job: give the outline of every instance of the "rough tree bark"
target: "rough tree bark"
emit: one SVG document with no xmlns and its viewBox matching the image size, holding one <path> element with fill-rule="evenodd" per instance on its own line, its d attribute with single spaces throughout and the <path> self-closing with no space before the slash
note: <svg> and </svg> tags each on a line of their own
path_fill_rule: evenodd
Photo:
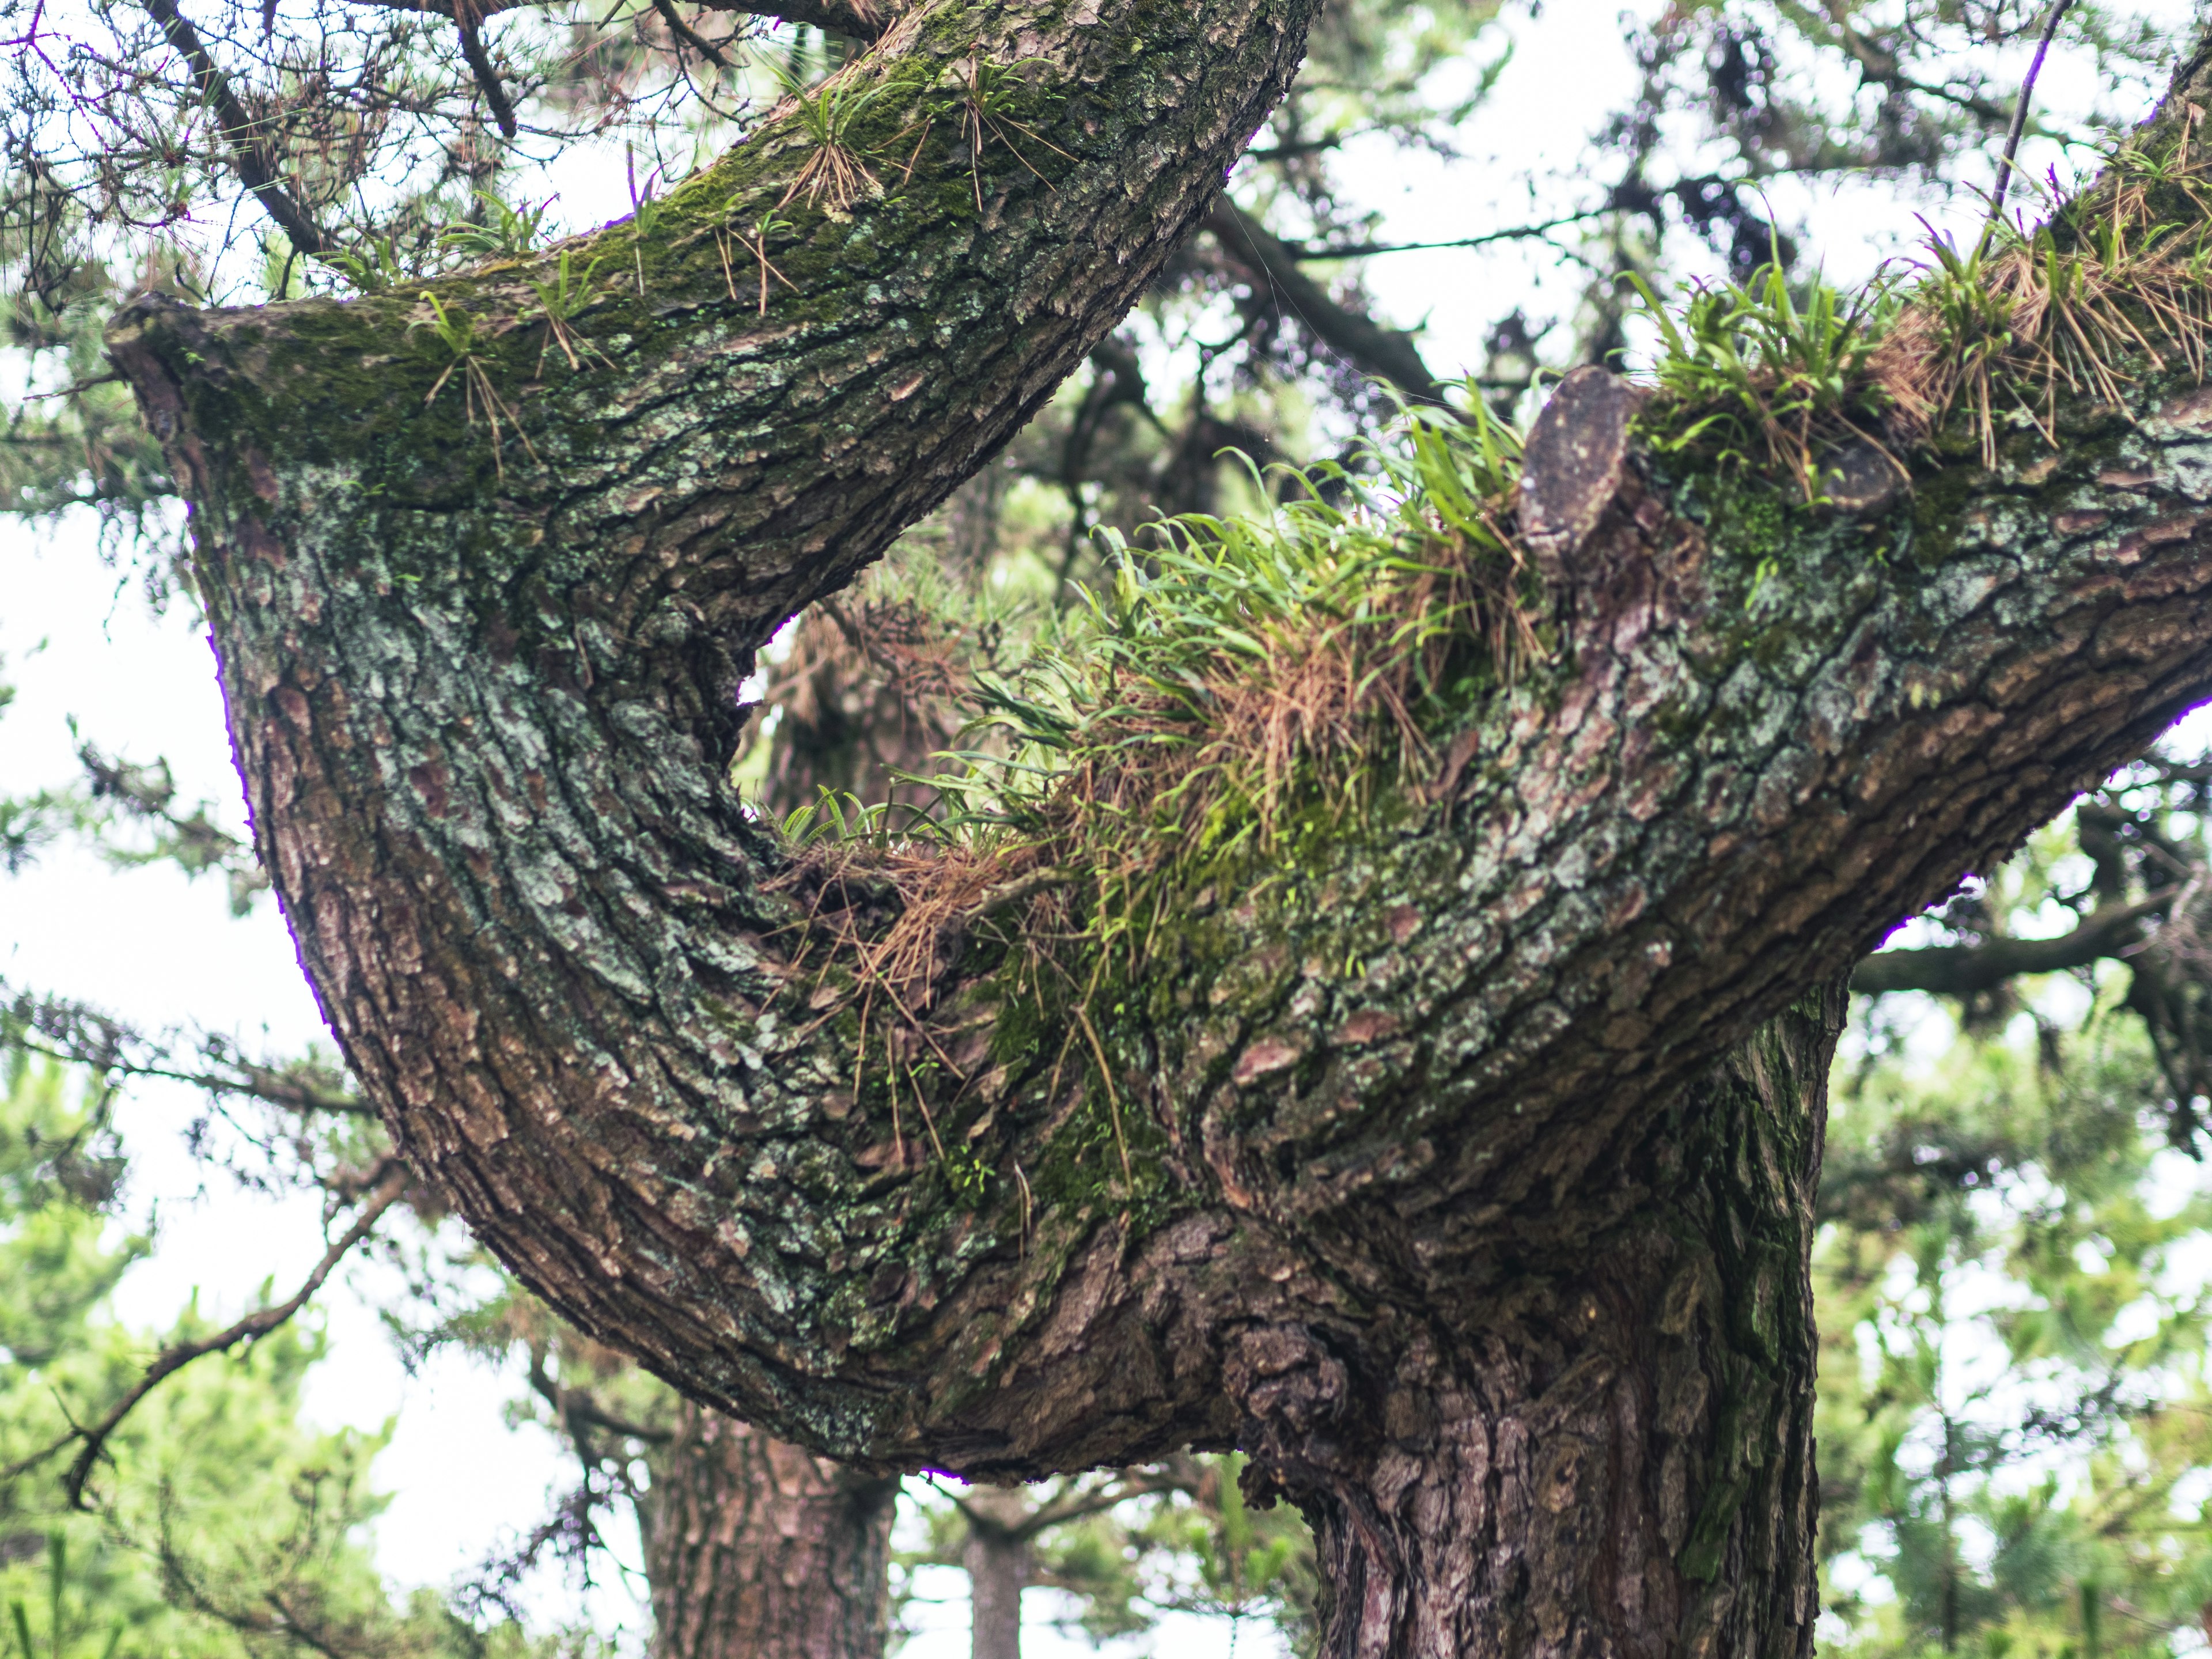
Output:
<svg viewBox="0 0 2212 1659">
<path fill-rule="evenodd" d="M 655 1659 L 883 1659 L 890 1632 L 889 1545 L 898 1484 L 817 1457 L 713 1411 L 685 1402 L 671 1441 L 656 1450 L 642 1528 L 655 1622 Z M 873 803 L 901 799 L 893 771 L 924 772 L 958 731 L 939 641 L 909 605 L 816 607 L 799 626 L 764 690 L 768 703 L 781 708 L 762 799 L 778 817 L 830 791 Z M 1003 1641 L 1000 1623 L 982 1616 L 994 1594 L 976 1579 L 976 1644 Z M 994 1590 L 1005 1576 L 999 1558 L 969 1562 L 970 1575 L 991 1574 Z M 1018 1659 L 1020 1578 L 1015 1579 L 1012 1655 Z M 988 1499 L 1019 1496 L 985 1488 Z"/>
<path fill-rule="evenodd" d="M 704 1407 L 689 1404 L 680 1409 L 675 1436 L 653 1455 L 651 1500 L 644 1514 L 645 1565 L 652 1592 L 656 1659 L 882 1659 L 889 1633 L 889 1542 L 897 1486 L 896 1480 L 842 1468 Z"/>
<path fill-rule="evenodd" d="M 795 112 L 599 244 L 623 286 L 568 325 L 592 349 L 569 374 L 512 262 L 399 297 L 205 313 L 142 303 L 111 338 L 192 503 L 196 556 L 257 836 L 333 1030 L 411 1160 L 537 1291 L 706 1404 L 871 1469 L 931 1465 L 1000 1480 L 1232 1444 L 1315 1518 L 1333 1589 L 1328 1654 L 1803 1654 L 1812 1615 L 1804 1249 L 1831 984 L 1901 917 L 1993 860 L 2212 687 L 2212 400 L 2169 378 L 2066 416 L 2056 458 L 2020 439 L 1994 471 L 1939 453 L 1908 498 L 1827 516 L 1554 430 L 1536 459 L 1595 460 L 1580 508 L 1531 495 L 1567 647 L 1553 664 L 1478 706 L 1421 799 L 1250 892 L 1186 894 L 1140 986 L 1115 986 L 1081 1039 L 1024 996 L 988 926 L 950 935 L 926 1023 L 820 972 L 830 943 L 788 882 L 793 854 L 748 817 L 724 781 L 751 653 L 788 614 L 842 583 L 1007 437 L 1136 298 L 1295 65 L 1310 0 L 1020 0 L 985 15 L 933 3 L 902 19 L 848 76 L 885 90 L 848 129 L 897 188 L 826 214 L 788 193 L 820 160 Z M 1026 151 L 970 146 L 958 102 L 980 58 L 1009 67 Z M 2173 104 L 2212 105 L 2201 50 Z M 799 228 L 750 239 L 777 202 Z"/>
</svg>

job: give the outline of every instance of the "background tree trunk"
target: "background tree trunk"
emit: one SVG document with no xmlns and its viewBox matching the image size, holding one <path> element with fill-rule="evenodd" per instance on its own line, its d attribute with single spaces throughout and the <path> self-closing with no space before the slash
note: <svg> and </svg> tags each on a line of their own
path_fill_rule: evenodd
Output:
<svg viewBox="0 0 2212 1659">
<path fill-rule="evenodd" d="M 971 1659 L 1020 1659 L 1022 1645 L 1022 1595 L 1032 1576 L 1031 1540 L 1022 1527 L 1030 1517 L 1030 1504 L 1019 1489 L 979 1487 L 964 1495 L 962 1506 L 968 1520 L 968 1534 L 963 1548 L 963 1564 L 969 1577 L 971 1606 Z"/>
<path fill-rule="evenodd" d="M 641 1516 L 655 1624 L 653 1659 L 882 1659 L 889 1633 L 889 1541 L 897 1489 L 896 1479 L 859 1474 L 688 1401 L 679 1410 L 675 1437 L 653 1455 L 651 1498 Z"/>
</svg>

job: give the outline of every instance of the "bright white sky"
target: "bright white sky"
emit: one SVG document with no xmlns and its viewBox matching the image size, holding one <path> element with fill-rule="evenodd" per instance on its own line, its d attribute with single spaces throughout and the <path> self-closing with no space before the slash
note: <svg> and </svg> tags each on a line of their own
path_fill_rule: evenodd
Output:
<svg viewBox="0 0 2212 1659">
<path fill-rule="evenodd" d="M 0 725 L 0 792 L 23 792 L 75 775 L 70 718 L 86 737 L 137 758 L 168 757 L 185 798 L 216 801 L 235 828 L 242 821 L 208 647 L 179 605 L 167 619 L 150 618 L 135 590 L 99 560 L 88 524 L 40 536 L 0 520 L 0 676 L 21 693 Z M 274 904 L 234 921 L 216 880 L 191 884 L 167 868 L 119 874 L 65 846 L 0 890 L 0 979 L 82 997 L 149 1025 L 198 1023 L 285 1054 L 324 1036 Z M 309 1384 L 308 1413 L 319 1424 L 397 1427 L 376 1475 L 395 1499 L 378 1528 L 379 1559 L 395 1587 L 442 1584 L 534 1523 L 569 1474 L 550 1436 L 504 1428 L 501 1407 L 523 1392 L 519 1378 L 452 1358 L 407 1376 L 374 1318 L 384 1272 L 362 1265 L 324 1304 L 333 1352 Z M 1516 56 L 1463 139 L 1466 161 L 1381 152 L 1353 158 L 1354 191 L 1385 215 L 1384 237 L 1427 240 L 1474 234 L 1525 217 L 1525 202 L 1501 193 L 1533 169 L 1571 179 L 1598 125 L 1628 96 L 1635 80 L 1613 0 L 1549 0 L 1540 20 L 1509 22 Z M 195 1291 L 210 1315 L 234 1317 L 272 1275 L 280 1289 L 299 1279 L 323 1248 L 315 1204 L 251 1198 L 186 1155 L 179 1134 L 198 1109 L 189 1091 L 149 1086 L 134 1091 L 122 1118 L 135 1159 L 131 1210 L 159 1221 L 160 1250 L 125 1281 L 119 1310 L 134 1325 L 164 1328 Z M 1428 325 L 1423 349 L 1440 373 L 1475 366 L 1487 326 L 1516 301 L 1538 316 L 1569 309 L 1576 278 L 1547 269 L 1540 253 L 1513 249 L 1481 257 L 1444 250 L 1373 260 L 1366 278 L 1385 315 Z M 1852 280 L 1918 238 L 1918 226 L 1875 187 L 1777 205 L 1808 210 L 1831 277 Z M 967 1651 L 963 1577 L 930 1575 L 910 1659 L 951 1659 Z M 580 1604 L 574 1589 L 550 1579 L 536 1586 L 535 1607 L 549 1619 L 586 1612 L 635 1651 L 645 1626 L 639 1607 L 615 1586 Z M 573 227 L 615 217 L 629 205 L 620 168 L 563 164 L 560 216 Z M 1133 1650 L 1200 1659 L 1231 1652 L 1227 1630 L 1189 1621 Z M 2040 95 L 2059 108 L 2085 106 L 2094 94 L 2080 66 L 2059 58 L 2046 69 Z M 1091 1651 L 1046 1627 L 1047 1597 L 1032 1593 L 1028 1651 L 1043 1659 Z M 1236 1644 L 1248 1659 L 1272 1654 L 1273 1638 L 1249 1630 Z"/>
</svg>

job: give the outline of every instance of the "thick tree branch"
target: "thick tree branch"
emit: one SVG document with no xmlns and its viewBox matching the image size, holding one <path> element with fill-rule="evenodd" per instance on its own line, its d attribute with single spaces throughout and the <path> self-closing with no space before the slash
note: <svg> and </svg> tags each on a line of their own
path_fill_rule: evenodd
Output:
<svg viewBox="0 0 2212 1659">
<path fill-rule="evenodd" d="M 1853 972 L 1850 989 L 1872 995 L 1911 989 L 1959 997 L 1991 989 L 2017 976 L 2061 971 L 2107 958 L 2122 959 L 2142 940 L 2142 919 L 2160 914 L 2172 902 L 2176 890 L 2167 888 L 2134 902 L 2101 907 L 2066 934 L 2047 939 L 1993 939 L 1979 945 L 1922 947 L 1885 951 L 1869 957 Z"/>
<path fill-rule="evenodd" d="M 345 1056 L 409 1160 L 521 1278 L 586 1333 L 760 1430 L 881 1472 L 926 1465 L 994 1481 L 1240 1445 L 1255 1498 L 1295 1494 L 1316 1527 L 1328 1659 L 1469 1650 L 1809 1654 L 1814 1615 L 1809 1253 L 1822 1097 L 1850 967 L 1903 918 L 1994 860 L 2212 690 L 2212 395 L 2180 368 L 2119 363 L 2031 429 L 1919 428 L 1912 489 L 1824 497 L 1746 469 L 1741 446 L 1642 450 L 1642 422 L 1701 416 L 1578 371 L 1531 430 L 1517 493 L 1472 462 L 1402 533 L 1462 614 L 1537 634 L 1517 658 L 1469 622 L 1427 725 L 1355 760 L 1372 801 L 1294 745 L 1283 811 L 1205 864 L 1100 762 L 1075 768 L 1045 807 L 1127 828 L 1028 846 L 794 847 L 768 830 L 728 782 L 753 653 L 797 608 L 835 592 L 1020 426 L 1156 278 L 1297 62 L 1312 0 L 1011 0 L 988 11 L 931 0 L 841 74 L 842 155 L 796 100 L 639 224 L 402 294 L 206 313 L 141 301 L 109 335 L 193 507 L 195 558 L 259 848 Z M 1206 738 L 1231 752 L 1306 680 L 1341 678 L 1335 613 L 1285 621 L 1194 690 L 1256 714 Z M 563 374 L 526 309 L 579 253 L 631 274 L 568 322 L 589 347 Z M 1884 342 L 1886 384 L 1903 394 L 1956 373 L 1928 312 L 1911 310 Z M 2200 43 L 2141 147 L 2166 158 L 2212 93 L 2212 54 Z M 1027 857 L 1080 875 L 973 919 Z M 730 274 L 733 234 L 790 283 L 765 310 Z M 1493 558 L 1431 570 L 1441 557 L 1469 526 L 1495 528 Z M 972 118 L 985 79 L 1019 149 Z M 1102 696 L 1171 696 L 1129 668 Z"/>
<path fill-rule="evenodd" d="M 697 0 L 704 8 L 741 15 L 773 16 L 792 22 L 813 26 L 832 34 L 868 42 L 880 38 L 906 8 L 886 0 Z"/>
<path fill-rule="evenodd" d="M 1638 453 L 1627 423 L 1556 434 L 1593 483 L 1585 513 L 1543 522 L 1558 654 L 1466 702 L 1443 757 L 1381 816 L 1164 902 L 1142 981 L 1115 984 L 1082 941 L 1103 870 L 961 926 L 1010 872 L 927 856 L 819 860 L 768 834 L 726 782 L 751 654 L 797 607 L 836 590 L 1012 433 L 1154 278 L 1297 61 L 1305 0 L 1212 0 L 1194 9 L 1017 0 L 977 42 L 972 10 L 911 12 L 841 81 L 915 157 L 912 179 L 817 213 L 802 204 L 822 148 L 789 110 L 635 227 L 565 252 L 617 255 L 640 279 L 579 323 L 605 361 L 541 381 L 520 310 L 544 266 L 444 279 L 430 291 L 481 322 L 474 363 L 533 438 L 504 453 L 411 295 L 209 313 L 143 303 L 111 338 L 194 502 L 200 571 L 259 845 L 348 1059 L 414 1161 L 520 1275 L 587 1332 L 767 1431 L 882 1468 L 926 1464 L 989 1479 L 1146 1461 L 1182 1446 L 1259 1445 L 1300 1481 L 1336 1422 L 1383 1438 L 1375 1400 L 1444 1388 L 1530 1273 L 1572 1276 L 1657 1209 L 1706 1205 L 1676 1184 L 1692 1090 L 1775 1091 L 1765 1048 L 1723 1089 L 1712 1068 L 1972 869 L 1999 855 L 2212 688 L 2212 404 L 2184 374 L 2149 375 L 2055 412 L 2056 456 L 2023 433 L 1984 467 L 1975 446 L 1919 457 L 1917 494 L 1835 514 L 1695 455 Z M 1022 156 L 964 143 L 926 100 L 981 53 L 1030 86 Z M 793 286 L 766 313 L 726 276 L 718 240 L 778 209 L 795 225 L 766 250 Z M 951 890 L 911 981 L 871 978 L 854 952 Z M 1040 993 L 1012 944 L 1049 921 L 1076 971 Z M 1665 1284 L 1625 1267 L 1619 1328 L 1662 1348 L 1679 1331 L 1636 1322 Z M 1789 1233 L 1811 1147 L 1792 1127 L 1787 1188 L 1744 1200 Z M 1347 1562 L 1380 1547 L 1364 1493 L 1332 1536 Z M 1531 474 L 1560 476 L 1561 453 L 1532 439 Z M 1818 1029 L 1801 1034 L 1802 1076 L 1819 1076 Z M 2198 58 L 2179 96 L 2208 101 Z"/>
<path fill-rule="evenodd" d="M 160 25 L 166 37 L 190 67 L 206 104 L 216 116 L 219 134 L 228 148 L 234 172 L 301 255 L 323 252 L 328 245 L 308 211 L 283 184 L 277 163 L 261 145 L 258 123 L 242 106 L 194 28 L 173 0 L 143 0 L 148 11 Z"/>
</svg>

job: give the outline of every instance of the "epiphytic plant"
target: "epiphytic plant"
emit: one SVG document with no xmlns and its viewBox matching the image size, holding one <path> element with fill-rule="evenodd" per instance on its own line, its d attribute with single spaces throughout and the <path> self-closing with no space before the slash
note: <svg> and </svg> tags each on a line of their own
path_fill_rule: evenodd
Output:
<svg viewBox="0 0 2212 1659">
<path fill-rule="evenodd" d="M 490 428 L 495 468 L 504 483 L 502 416 L 534 461 L 537 455 L 514 410 L 501 397 L 489 375 L 483 354 L 489 342 L 477 333 L 473 319 L 458 305 L 447 306 L 433 293 L 425 289 L 421 296 L 431 309 L 431 319 L 410 324 L 410 331 L 427 328 L 446 360 L 423 400 L 428 408 L 457 374 L 464 391 L 466 422 L 473 428 L 480 413 Z"/>
<path fill-rule="evenodd" d="M 895 85 L 890 81 L 865 84 L 836 75 L 810 88 L 775 66 L 773 72 L 793 103 L 797 121 L 811 144 L 805 159 L 776 208 L 781 209 L 800 198 L 835 217 L 846 215 L 858 200 L 883 194 L 883 185 L 871 168 L 856 131 L 860 118 Z"/>
<path fill-rule="evenodd" d="M 1002 65 L 978 55 L 955 68 L 961 82 L 957 95 L 957 112 L 968 154 L 975 204 L 979 212 L 982 206 L 981 170 L 986 142 L 995 139 L 1027 170 L 1052 189 L 1051 182 L 1024 153 L 1012 135 L 1017 133 L 1069 161 L 1074 160 L 1014 115 L 1015 109 L 1057 100 L 1059 94 L 1032 86 L 1019 72 L 1030 59 Z"/>
<path fill-rule="evenodd" d="M 578 270 L 573 252 L 564 249 L 558 255 L 551 282 L 531 282 L 538 302 L 534 307 L 526 305 L 518 320 L 524 323 L 541 319 L 547 326 L 535 374 L 542 374 L 545 350 L 558 344 L 572 371 L 580 369 L 580 352 L 609 362 L 605 354 L 574 334 L 572 325 L 576 317 L 604 296 L 605 291 L 593 287 L 593 277 L 606 256 L 595 257 Z"/>
</svg>

